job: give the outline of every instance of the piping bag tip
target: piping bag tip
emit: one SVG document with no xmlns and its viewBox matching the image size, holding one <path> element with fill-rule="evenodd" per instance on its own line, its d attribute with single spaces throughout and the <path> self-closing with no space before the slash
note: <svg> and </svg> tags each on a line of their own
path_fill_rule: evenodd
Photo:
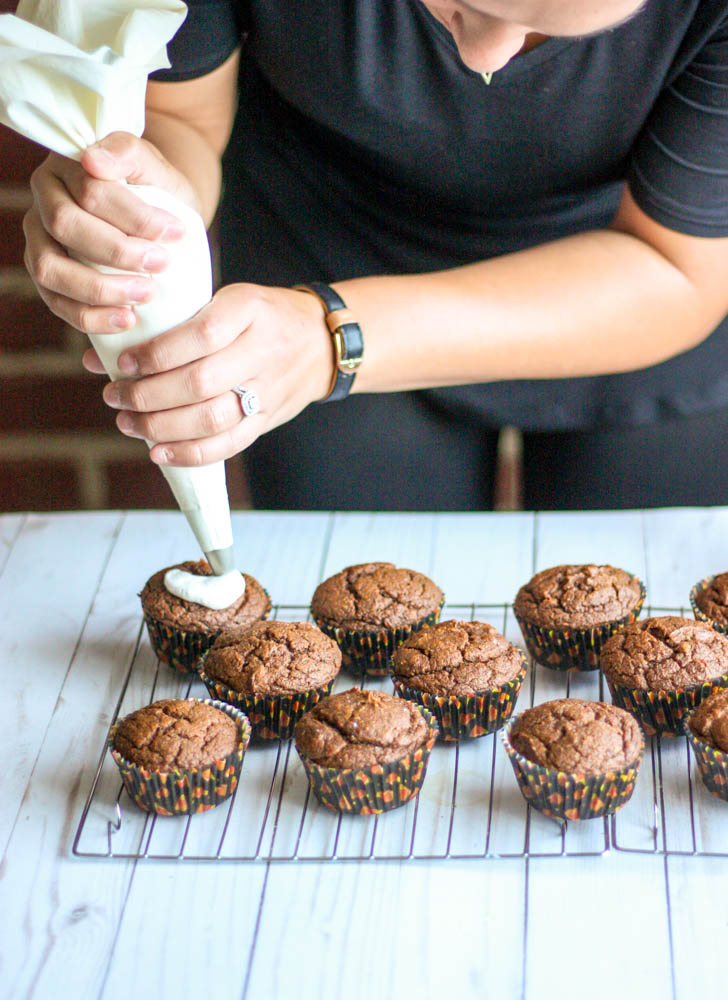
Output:
<svg viewBox="0 0 728 1000">
<path fill-rule="evenodd" d="M 208 551 L 204 553 L 207 560 L 215 575 L 222 575 L 235 569 L 234 547 L 232 545 L 225 548 Z"/>
</svg>

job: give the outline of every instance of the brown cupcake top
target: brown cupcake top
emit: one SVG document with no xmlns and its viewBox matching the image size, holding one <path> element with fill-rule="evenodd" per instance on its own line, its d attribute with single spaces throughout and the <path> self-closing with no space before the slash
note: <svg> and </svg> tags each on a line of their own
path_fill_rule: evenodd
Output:
<svg viewBox="0 0 728 1000">
<path fill-rule="evenodd" d="M 625 617 L 638 604 L 641 592 L 639 582 L 624 570 L 607 565 L 562 565 L 546 569 L 538 573 L 527 583 L 520 588 L 514 602 L 515 614 L 529 623 L 540 627 L 587 628 L 615 621 Z"/>
<path fill-rule="evenodd" d="M 625 687 L 636 689 L 669 690 L 697 685 L 728 672 L 728 637 L 717 632 L 702 621 L 672 616 L 650 618 L 629 624 L 611 636 L 603 646 L 600 657 L 600 667 L 608 678 Z"/>
<path fill-rule="evenodd" d="M 306 622 L 260 621 L 241 629 L 224 630 L 215 640 L 204 661 L 203 670 L 209 676 L 225 683 L 232 689 L 244 695 L 279 695 L 300 693 L 324 686 L 336 676 L 341 666 L 341 653 L 337 644 L 313 624 Z"/>
<path fill-rule="evenodd" d="M 728 753 L 728 689 L 720 689 L 715 691 L 699 705 L 697 709 L 690 715 L 689 726 L 694 735 L 712 747 Z"/>
<path fill-rule="evenodd" d="M 183 562 L 158 571 L 146 583 L 140 595 L 143 610 L 155 620 L 169 626 L 187 631 L 207 633 L 216 633 L 226 627 L 246 625 L 263 618 L 269 613 L 271 605 L 270 600 L 262 586 L 251 576 L 244 574 L 245 590 L 239 599 L 227 608 L 216 610 L 180 598 L 170 593 L 164 586 L 164 577 L 169 569 L 178 568 L 196 575 L 205 576 L 212 575 L 212 569 L 205 560 Z"/>
<path fill-rule="evenodd" d="M 436 695 L 468 695 L 499 687 L 514 678 L 521 669 L 523 662 L 521 652 L 490 624 L 481 622 L 448 620 L 414 633 L 393 653 L 392 664 L 395 676 L 410 687 Z"/>
<path fill-rule="evenodd" d="M 318 585 L 312 598 L 311 609 L 314 618 L 332 626 L 339 626 L 352 630 L 372 630 L 384 627 L 390 629 L 410 625 L 425 618 L 436 610 L 443 600 L 443 592 L 427 576 L 416 571 L 396 567 L 390 562 L 374 562 L 349 567 Z"/>
<path fill-rule="evenodd" d="M 139 709 L 122 719 L 113 741 L 114 748 L 131 763 L 150 769 L 164 771 L 197 768 L 208 766 L 232 753 L 240 742 L 239 726 L 227 713 L 211 705 L 193 700 L 164 699 Z"/>
<path fill-rule="evenodd" d="M 510 742 L 515 749 L 530 761 L 545 767 L 571 773 L 591 775 L 623 769 L 635 763 L 640 753 L 643 741 L 639 725 L 630 713 L 614 705 L 568 698 L 546 702 L 525 711 L 517 718 L 510 733 Z"/>
<path fill-rule="evenodd" d="M 303 756 L 322 766 L 346 769 L 364 767 L 400 760 L 427 742 L 430 729 L 423 715 L 415 704 L 380 691 L 353 688 L 340 693 L 325 697 L 299 720 L 295 732 L 296 747 Z"/>
<path fill-rule="evenodd" d="M 715 575 L 710 582 L 696 593 L 695 602 L 700 610 L 709 618 L 721 625 L 728 625 L 728 571 Z"/>
</svg>

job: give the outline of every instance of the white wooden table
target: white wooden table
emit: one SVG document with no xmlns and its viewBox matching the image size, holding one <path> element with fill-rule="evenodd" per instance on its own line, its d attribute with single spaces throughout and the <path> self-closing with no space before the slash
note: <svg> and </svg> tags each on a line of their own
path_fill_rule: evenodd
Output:
<svg viewBox="0 0 728 1000">
<path fill-rule="evenodd" d="M 111 719 L 160 696 L 206 693 L 158 664 L 142 631 L 138 592 L 152 571 L 197 554 L 193 537 L 180 513 L 106 513 L 0 516 L 0 610 L 3 684 L 0 702 L 0 997 L 69 998 L 351 998 L 388 997 L 619 998 L 710 998 L 725 995 L 725 955 L 728 948 L 728 859 L 728 806 L 710 797 L 695 775 L 683 740 L 648 748 L 633 798 L 614 821 L 560 826 L 526 810 L 498 739 L 490 736 L 459 748 L 436 747 L 419 801 L 380 818 L 338 819 L 309 801 L 296 752 L 274 746 L 249 750 L 234 803 L 193 819 L 148 821 L 119 791 L 118 776 L 103 750 Z M 728 508 L 575 514 L 234 514 L 238 563 L 267 587 L 281 617 L 299 617 L 319 580 L 353 562 L 383 559 L 426 572 L 446 590 L 445 616 L 486 618 L 522 644 L 507 604 L 535 570 L 563 562 L 609 562 L 634 572 L 646 582 L 650 610 L 686 609 L 690 585 L 707 573 L 728 569 Z M 567 679 L 538 667 L 523 685 L 518 707 L 566 693 Z M 599 678 L 593 674 L 568 678 L 570 695 L 598 698 Z"/>
</svg>

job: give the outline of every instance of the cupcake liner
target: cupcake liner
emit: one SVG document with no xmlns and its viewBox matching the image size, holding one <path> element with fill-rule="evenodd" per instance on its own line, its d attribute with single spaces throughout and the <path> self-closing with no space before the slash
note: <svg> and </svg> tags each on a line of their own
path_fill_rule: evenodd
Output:
<svg viewBox="0 0 728 1000">
<path fill-rule="evenodd" d="M 178 672 L 184 674 L 195 673 L 200 658 L 206 652 L 223 629 L 210 632 L 190 631 L 168 625 L 153 618 L 148 612 L 144 611 L 143 614 L 152 647 L 160 660 Z M 270 612 L 270 602 L 268 608 L 260 620 L 266 620 Z M 269 595 L 265 592 L 270 601 Z"/>
<path fill-rule="evenodd" d="M 287 740 L 293 738 L 296 722 L 322 698 L 331 693 L 334 678 L 322 687 L 290 695 L 245 695 L 232 689 L 222 682 L 204 673 L 204 657 L 198 669 L 199 675 L 212 697 L 217 698 L 236 707 L 244 712 L 250 723 L 254 738 L 265 740 Z"/>
<path fill-rule="evenodd" d="M 502 741 L 514 771 L 520 790 L 528 803 L 550 818 L 561 821 L 594 819 L 614 813 L 626 803 L 632 795 L 644 751 L 644 738 L 638 758 L 625 768 L 594 775 L 573 774 L 541 766 L 527 759 L 514 748 L 510 740 L 510 733 L 518 715 L 508 722 L 501 731 Z"/>
<path fill-rule="evenodd" d="M 514 613 L 521 629 L 528 652 L 539 665 L 558 671 L 590 671 L 598 669 L 601 650 L 607 639 L 625 625 L 632 623 L 638 618 L 646 596 L 646 589 L 639 579 L 640 596 L 634 608 L 622 618 L 597 626 L 579 629 L 544 627 L 529 623 Z"/>
<path fill-rule="evenodd" d="M 630 688 L 619 684 L 605 675 L 613 703 L 627 710 L 636 717 L 645 733 L 650 736 L 659 734 L 664 737 L 678 737 L 684 735 L 683 723 L 687 715 L 715 690 L 728 687 L 728 673 L 698 685 L 670 690 L 651 690 Z"/>
<path fill-rule="evenodd" d="M 689 599 L 695 618 L 707 624 L 717 632 L 728 635 L 728 624 L 720 623 L 706 615 L 697 605 L 697 596 L 699 592 L 712 583 L 714 576 L 708 576 L 697 583 L 690 589 Z"/>
<path fill-rule="evenodd" d="M 368 815 L 386 812 L 404 805 L 417 795 L 424 781 L 430 754 L 438 734 L 437 722 L 430 712 L 418 705 L 418 709 L 428 722 L 429 732 L 426 742 L 420 747 L 399 760 L 363 768 L 341 769 L 324 767 L 299 754 L 308 778 L 312 793 L 319 802 L 332 811 Z"/>
<path fill-rule="evenodd" d="M 237 747 L 232 753 L 204 768 L 178 769 L 167 771 L 149 769 L 134 764 L 122 756 L 113 745 L 121 720 L 112 726 L 107 741 L 107 745 L 120 771 L 124 786 L 131 799 L 143 810 L 162 816 L 195 814 L 208 811 L 231 796 L 237 786 L 245 752 L 250 739 L 251 727 L 245 715 L 235 707 L 216 700 L 192 699 L 201 701 L 225 712 L 239 725 L 240 739 Z"/>
<path fill-rule="evenodd" d="M 693 752 L 703 785 L 713 795 L 728 802 L 728 754 L 710 745 L 693 733 L 689 725 L 689 717 L 686 716 L 683 722 L 683 728 Z"/>
<path fill-rule="evenodd" d="M 393 676 L 394 689 L 397 696 L 426 707 L 438 721 L 440 739 L 447 742 L 482 737 L 500 729 L 511 716 L 526 672 L 525 654 L 521 653 L 522 665 L 516 676 L 499 687 L 469 695 L 435 695 L 409 686 Z"/>
<path fill-rule="evenodd" d="M 351 674 L 358 677 L 367 676 L 379 677 L 389 675 L 391 658 L 396 648 L 400 645 L 413 633 L 438 622 L 444 603 L 444 597 L 438 608 L 428 616 L 414 623 L 392 629 L 354 630 L 329 624 L 320 619 L 314 619 L 317 626 L 327 635 L 335 640 L 342 652 L 342 666 Z"/>
</svg>

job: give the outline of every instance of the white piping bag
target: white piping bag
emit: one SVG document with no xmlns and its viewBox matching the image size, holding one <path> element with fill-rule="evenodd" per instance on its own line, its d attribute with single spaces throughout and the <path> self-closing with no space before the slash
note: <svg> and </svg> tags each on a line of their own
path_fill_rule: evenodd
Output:
<svg viewBox="0 0 728 1000">
<path fill-rule="evenodd" d="M 15 15 L 0 15 L 0 120 L 19 133 L 64 156 L 79 159 L 82 151 L 113 131 L 127 131 L 139 136 L 143 133 L 145 92 L 148 74 L 169 64 L 165 47 L 186 16 L 187 6 L 178 0 L 96 0 L 21 0 Z M 151 338 L 189 319 L 212 298 L 212 274 L 209 245 L 203 221 L 193 209 L 158 187 L 129 185 L 129 189 L 147 203 L 164 209 L 182 220 L 186 231 L 183 239 L 165 244 L 171 261 L 163 273 L 152 276 L 157 286 L 155 297 L 148 303 L 134 306 L 137 321 L 131 331 L 89 337 L 112 381 L 123 377 L 115 362 L 122 350 Z M 200 467 L 160 467 L 214 572 L 219 575 L 234 569 L 233 538 L 223 461 Z M 112 268 L 97 266 L 98 270 L 114 273 Z"/>
</svg>

